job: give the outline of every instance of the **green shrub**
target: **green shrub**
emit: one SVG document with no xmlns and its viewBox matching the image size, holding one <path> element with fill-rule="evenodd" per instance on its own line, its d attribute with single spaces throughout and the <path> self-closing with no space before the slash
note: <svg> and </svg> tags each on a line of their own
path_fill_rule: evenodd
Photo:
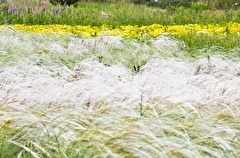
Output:
<svg viewBox="0 0 240 158">
<path fill-rule="evenodd" d="M 211 10 L 215 8 L 211 5 L 206 4 L 208 3 L 200 2 L 195 2 L 197 3 L 192 3 L 191 8 L 192 9 L 197 11 L 210 10 Z"/>
<path fill-rule="evenodd" d="M 55 5 L 57 4 L 66 5 L 71 5 L 76 3 L 80 0 L 50 0 L 50 4 L 51 3 Z"/>
<path fill-rule="evenodd" d="M 193 1 L 197 1 L 195 0 L 156 0 L 158 1 L 152 0 L 132 0 L 130 1 L 136 4 L 141 4 L 154 5 L 158 6 L 162 8 L 166 8 L 168 6 L 189 6 Z"/>
<path fill-rule="evenodd" d="M 158 0 L 156 4 L 156 6 L 158 6 L 162 8 L 165 8 L 169 6 L 173 6 L 177 7 L 181 6 L 186 7 L 190 7 L 192 3 L 198 1 L 196 0 Z"/>
<path fill-rule="evenodd" d="M 209 0 L 208 3 L 208 4 L 213 6 L 217 9 L 228 9 L 236 7 L 237 7 L 239 6 L 234 6 L 235 3 L 240 3 L 240 0 Z"/>
</svg>

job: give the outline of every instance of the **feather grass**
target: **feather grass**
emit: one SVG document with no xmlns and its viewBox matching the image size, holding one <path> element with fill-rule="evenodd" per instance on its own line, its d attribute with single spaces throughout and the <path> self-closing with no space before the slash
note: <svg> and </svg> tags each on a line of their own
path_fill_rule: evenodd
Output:
<svg viewBox="0 0 240 158">
<path fill-rule="evenodd" d="M 4 29 L 0 31 L 1 49 L 7 53 L 1 54 L 0 63 L 0 157 L 157 157 L 238 157 L 240 152 L 240 124 L 239 75 L 239 61 L 220 56 L 200 57 L 192 60 L 181 43 L 172 39 L 160 38 L 152 39 L 146 43 L 129 40 L 124 41 L 120 38 L 102 36 L 88 39 L 82 39 L 74 37 L 67 37 L 47 36 L 35 34 L 25 34 L 16 31 L 15 36 L 12 36 L 10 30 Z M 135 73 L 133 67 L 140 65 L 140 71 Z M 104 57 L 99 61 L 99 56 Z"/>
</svg>

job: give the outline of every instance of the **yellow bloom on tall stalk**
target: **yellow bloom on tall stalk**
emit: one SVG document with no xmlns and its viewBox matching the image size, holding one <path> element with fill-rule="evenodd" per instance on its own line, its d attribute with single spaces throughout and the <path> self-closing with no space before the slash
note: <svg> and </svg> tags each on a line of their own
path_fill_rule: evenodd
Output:
<svg viewBox="0 0 240 158">
<path fill-rule="evenodd" d="M 159 24 L 155 24 L 148 26 L 144 26 L 140 27 L 141 32 L 147 33 L 148 35 L 152 37 L 156 37 L 163 34 L 165 31 L 165 30 L 164 26 L 163 26 Z"/>
<path fill-rule="evenodd" d="M 121 32 L 120 36 L 124 38 L 137 38 L 139 34 L 140 30 L 139 32 L 139 27 L 137 26 L 128 25 L 124 26 L 121 26 L 117 29 Z"/>
<path fill-rule="evenodd" d="M 76 25 L 78 26 L 59 25 L 32 25 L 34 26 L 22 25 L 17 24 L 10 26 L 14 29 L 27 32 L 33 32 L 47 34 L 56 34 L 60 36 L 68 34 L 71 35 L 75 35 L 88 38 L 94 36 L 99 35 L 116 36 L 120 36 L 124 38 L 141 38 L 144 34 L 151 37 L 155 37 L 163 35 L 170 35 L 174 36 L 179 37 L 187 35 L 196 35 L 219 36 L 223 36 L 229 34 L 234 35 L 238 35 L 240 32 L 240 23 L 228 23 L 227 25 L 221 26 L 217 24 L 213 25 L 212 24 L 204 25 L 195 24 L 179 25 L 164 26 L 159 24 L 153 24 L 149 26 L 137 26 L 127 25 L 119 26 L 114 28 L 108 25 L 103 25 L 99 27 L 85 26 Z M 4 28 L 3 24 L 0 28 Z"/>
<path fill-rule="evenodd" d="M 230 34 L 239 34 L 240 32 L 240 24 L 238 23 L 230 23 L 229 22 L 228 27 Z"/>
<path fill-rule="evenodd" d="M 192 33 L 192 29 L 194 32 L 195 30 L 191 28 L 193 27 L 189 25 L 183 26 L 185 25 L 175 25 L 171 26 L 168 26 L 166 30 L 166 32 L 168 32 L 173 35 L 181 36 L 185 35 L 189 33 Z"/>
</svg>

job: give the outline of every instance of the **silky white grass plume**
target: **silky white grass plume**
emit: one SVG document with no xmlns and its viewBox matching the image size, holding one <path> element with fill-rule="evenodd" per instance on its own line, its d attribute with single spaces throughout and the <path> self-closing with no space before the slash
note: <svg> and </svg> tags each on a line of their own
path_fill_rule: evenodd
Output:
<svg viewBox="0 0 240 158">
<path fill-rule="evenodd" d="M 79 157 L 83 156 L 118 157 L 130 156 L 141 157 L 152 157 L 156 156 L 169 157 L 236 157 L 240 154 L 239 120 L 240 116 L 239 83 L 239 62 L 219 56 L 202 57 L 194 61 L 189 59 L 188 53 L 184 44 L 167 37 L 152 39 L 145 43 L 141 43 L 135 40 L 126 40 L 119 37 L 111 37 L 101 36 L 85 39 L 68 36 L 59 37 L 55 35 L 45 35 L 16 32 L 14 36 L 10 31 L 5 28 L 0 30 L 0 45 L 2 53 L 0 60 L 0 125 L 1 129 L 0 138 L 3 148 L 0 148 L 0 154 L 10 149 L 19 155 L 29 153 L 36 157 L 46 156 L 51 157 Z M 140 66 L 139 72 L 134 72 L 133 66 Z"/>
</svg>

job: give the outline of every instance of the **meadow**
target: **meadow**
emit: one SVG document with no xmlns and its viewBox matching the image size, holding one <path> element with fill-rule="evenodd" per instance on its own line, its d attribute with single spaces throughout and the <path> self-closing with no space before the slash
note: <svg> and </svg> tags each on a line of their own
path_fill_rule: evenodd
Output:
<svg viewBox="0 0 240 158">
<path fill-rule="evenodd" d="M 164 9 L 158 7 L 139 5 L 124 2 L 106 2 L 102 3 L 82 2 L 77 6 L 54 6 L 46 2 L 36 1 L 20 1 L 11 1 L 0 5 L 0 9 L 0 76 L 0 158 L 19 157 L 27 158 L 56 157 L 75 158 L 80 157 L 181 157 L 185 158 L 200 157 L 223 157 L 236 158 L 240 156 L 240 81 L 239 34 L 240 30 L 239 11 L 233 8 L 219 10 L 208 6 L 204 3 L 195 3 L 188 7 L 174 7 L 170 6 Z"/>
</svg>

